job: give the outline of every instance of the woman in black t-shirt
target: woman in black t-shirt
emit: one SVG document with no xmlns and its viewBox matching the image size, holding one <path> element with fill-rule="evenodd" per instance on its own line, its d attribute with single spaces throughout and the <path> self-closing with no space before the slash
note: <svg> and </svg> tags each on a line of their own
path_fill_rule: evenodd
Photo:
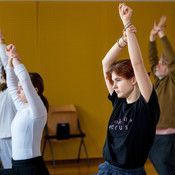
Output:
<svg viewBox="0 0 175 175">
<path fill-rule="evenodd" d="M 109 120 L 106 139 L 103 150 L 103 156 L 106 162 L 100 165 L 98 175 L 116 175 L 120 174 L 129 175 L 145 175 L 146 173 L 144 167 L 148 154 L 153 142 L 155 134 L 156 125 L 158 121 L 160 112 L 157 97 L 144 65 L 142 55 L 135 34 L 136 30 L 130 21 L 132 14 L 132 9 L 123 3 L 119 5 L 119 13 L 124 25 L 124 34 L 110 50 L 102 61 L 105 80 L 109 93 L 109 100 L 111 100 L 113 107 L 113 111 Z M 115 62 L 123 49 L 128 44 L 130 60 L 123 60 L 116 63 Z"/>
</svg>

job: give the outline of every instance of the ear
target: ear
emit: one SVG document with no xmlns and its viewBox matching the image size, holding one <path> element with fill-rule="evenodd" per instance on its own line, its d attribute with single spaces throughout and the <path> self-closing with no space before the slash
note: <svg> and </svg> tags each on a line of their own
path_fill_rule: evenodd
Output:
<svg viewBox="0 0 175 175">
<path fill-rule="evenodd" d="M 132 80 L 132 84 L 135 85 L 137 84 L 137 81 L 135 76 L 133 76 L 131 80 Z"/>
<path fill-rule="evenodd" d="M 38 88 L 36 87 L 35 89 L 38 94 Z"/>
</svg>

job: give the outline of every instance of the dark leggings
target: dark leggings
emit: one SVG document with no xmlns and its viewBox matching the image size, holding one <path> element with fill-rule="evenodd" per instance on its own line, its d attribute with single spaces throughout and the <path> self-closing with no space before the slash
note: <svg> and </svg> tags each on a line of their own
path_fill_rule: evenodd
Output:
<svg viewBox="0 0 175 175">
<path fill-rule="evenodd" d="M 30 158 L 32 159 L 20 160 L 12 160 L 12 169 L 6 169 L 0 170 L 0 175 L 49 175 L 49 172 L 43 160 L 42 156 L 38 156 L 40 157 Z"/>
<path fill-rule="evenodd" d="M 149 157 L 154 166 L 157 171 L 159 175 L 175 175 L 175 134 L 170 134 L 166 135 L 156 135 L 154 142 L 149 154 Z"/>
</svg>

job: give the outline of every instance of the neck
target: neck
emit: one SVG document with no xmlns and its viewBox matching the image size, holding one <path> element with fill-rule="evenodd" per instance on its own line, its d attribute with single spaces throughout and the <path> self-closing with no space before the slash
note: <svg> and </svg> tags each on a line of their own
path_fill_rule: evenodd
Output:
<svg viewBox="0 0 175 175">
<path fill-rule="evenodd" d="M 140 91 L 137 85 L 135 85 L 133 89 L 133 90 L 128 97 L 127 99 L 126 97 L 126 100 L 128 104 L 133 103 L 138 100 L 138 99 L 140 96 Z"/>
</svg>

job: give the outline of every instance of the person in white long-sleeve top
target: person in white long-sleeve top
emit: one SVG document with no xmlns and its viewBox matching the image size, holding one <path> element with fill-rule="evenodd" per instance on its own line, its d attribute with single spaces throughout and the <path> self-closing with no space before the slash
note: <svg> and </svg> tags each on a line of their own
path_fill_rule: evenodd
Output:
<svg viewBox="0 0 175 175">
<path fill-rule="evenodd" d="M 40 146 L 42 135 L 43 130 L 46 123 L 47 117 L 47 111 L 49 105 L 47 99 L 43 95 L 44 88 L 43 81 L 40 75 L 36 73 L 28 73 L 24 65 L 22 64 L 20 59 L 15 51 L 15 46 L 11 44 L 6 47 L 6 53 L 9 58 L 8 60 L 7 73 L 7 83 L 9 91 L 12 97 L 14 103 L 17 109 L 17 112 L 11 126 L 12 138 L 12 169 L 0 170 L 0 175 L 49 175 L 49 172 L 46 167 L 40 152 Z"/>
<path fill-rule="evenodd" d="M 6 80 L 6 67 L 8 62 L 8 58 L 6 54 L 6 47 L 3 34 L 2 33 L 0 29 L 0 77 L 1 83 L 0 102 L 0 158 L 2 165 L 3 168 L 6 169 L 11 168 L 12 166 L 11 160 L 12 156 L 11 136 L 11 124 L 14 117 L 16 113 L 16 109 L 13 102 L 11 97 L 8 91 Z"/>
</svg>

